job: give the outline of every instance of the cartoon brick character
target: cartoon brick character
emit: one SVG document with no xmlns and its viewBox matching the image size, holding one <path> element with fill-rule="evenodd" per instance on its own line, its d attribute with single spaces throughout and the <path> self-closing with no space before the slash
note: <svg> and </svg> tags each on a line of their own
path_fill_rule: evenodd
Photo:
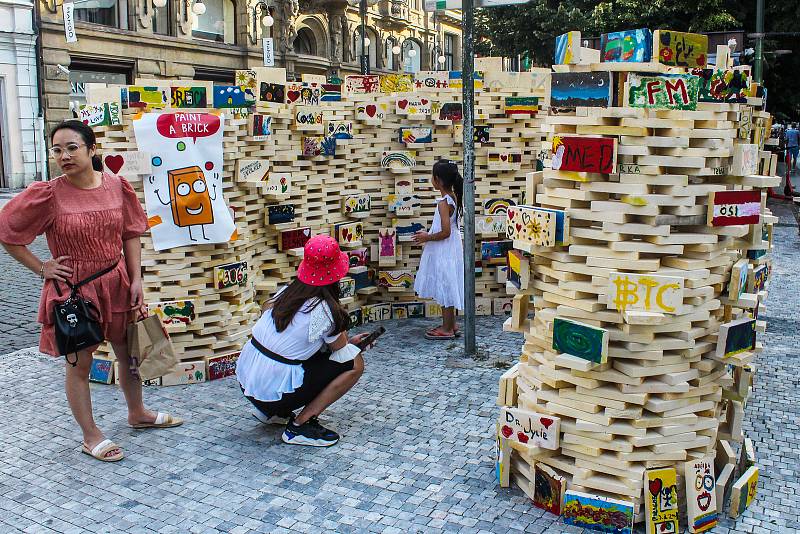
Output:
<svg viewBox="0 0 800 534">
<path fill-rule="evenodd" d="M 197 165 L 168 171 L 169 195 L 169 201 L 164 203 L 157 188 L 155 192 L 162 205 L 171 205 L 173 220 L 174 224 L 179 227 L 187 227 L 191 241 L 197 241 L 192 234 L 192 227 L 200 225 L 203 239 L 209 239 L 205 234 L 205 225 L 214 223 L 212 201 L 216 201 L 216 185 L 212 185 L 214 196 L 209 193 L 205 176 L 202 170 Z"/>
</svg>

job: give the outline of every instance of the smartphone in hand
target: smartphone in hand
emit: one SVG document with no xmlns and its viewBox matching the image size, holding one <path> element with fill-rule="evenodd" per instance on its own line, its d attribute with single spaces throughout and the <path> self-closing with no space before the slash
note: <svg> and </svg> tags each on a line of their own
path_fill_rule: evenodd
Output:
<svg viewBox="0 0 800 534">
<path fill-rule="evenodd" d="M 380 326 L 359 342 L 356 345 L 359 349 L 364 350 L 376 341 L 378 337 L 385 333 L 386 329 L 382 326 Z"/>
</svg>

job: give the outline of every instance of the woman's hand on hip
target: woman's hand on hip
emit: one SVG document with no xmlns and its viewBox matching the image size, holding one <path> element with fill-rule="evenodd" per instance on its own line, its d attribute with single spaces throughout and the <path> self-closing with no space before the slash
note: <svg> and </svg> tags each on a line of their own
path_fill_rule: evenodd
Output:
<svg viewBox="0 0 800 534">
<path fill-rule="evenodd" d="M 130 304 L 132 309 L 136 310 L 140 309 L 144 306 L 143 295 L 143 291 L 141 279 L 136 279 L 131 281 L 130 288 Z"/>
<path fill-rule="evenodd" d="M 42 273 L 43 279 L 51 279 L 65 282 L 72 277 L 73 271 L 71 267 L 61 264 L 61 262 L 71 259 L 69 256 L 61 256 L 57 258 L 51 259 L 43 263 Z"/>
</svg>

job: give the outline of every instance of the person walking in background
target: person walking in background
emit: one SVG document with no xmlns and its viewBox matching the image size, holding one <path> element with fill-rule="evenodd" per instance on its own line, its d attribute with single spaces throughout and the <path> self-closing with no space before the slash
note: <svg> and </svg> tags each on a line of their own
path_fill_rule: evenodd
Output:
<svg viewBox="0 0 800 534">
<path fill-rule="evenodd" d="M 456 324 L 456 309 L 463 310 L 464 304 L 464 270 L 462 241 L 459 229 L 458 222 L 463 212 L 463 180 L 455 163 L 447 160 L 441 160 L 434 164 L 432 171 L 432 186 L 440 192 L 431 228 L 428 232 L 418 230 L 413 239 L 416 244 L 425 244 L 415 281 L 414 288 L 418 296 L 433 299 L 443 308 L 442 312 L 443 324 L 427 331 L 425 335 L 426 339 L 441 340 L 453 339 L 459 331 Z"/>
<path fill-rule="evenodd" d="M 42 325 L 39 350 L 53 356 L 61 355 L 55 337 L 54 308 L 70 296 L 68 282 L 75 284 L 97 274 L 96 278 L 80 287 L 80 296 L 97 306 L 104 338 L 110 341 L 119 364 L 121 388 L 128 406 L 128 424 L 134 428 L 167 427 L 180 425 L 182 421 L 166 414 L 150 412 L 143 406 L 141 381 L 132 366 L 127 347 L 126 332 L 130 312 L 143 306 L 140 235 L 147 230 L 147 219 L 135 192 L 125 179 L 105 172 L 96 153 L 96 139 L 92 129 L 79 121 L 69 120 L 59 124 L 52 130 L 50 154 L 64 174 L 48 182 L 35 182 L 9 202 L 0 213 L 0 241 L 11 256 L 44 280 L 37 319 Z M 65 386 L 68 403 L 83 434 L 82 451 L 101 461 L 111 462 L 123 459 L 123 450 L 104 435 L 94 422 L 88 381 L 95 346 L 78 351 L 71 365 L 66 365 Z M 38 259 L 27 247 L 37 236 L 45 233 L 52 259 Z"/>
<path fill-rule="evenodd" d="M 341 436 L 319 424 L 318 416 L 356 384 L 364 370 L 363 349 L 356 347 L 368 334 L 360 334 L 348 340 L 349 314 L 339 302 L 339 281 L 349 271 L 349 259 L 331 236 L 319 235 L 309 239 L 304 248 L 304 255 L 297 273 L 297 278 L 268 301 L 265 311 L 252 330 L 252 337 L 243 347 L 237 362 L 236 375 L 245 396 L 256 409 L 253 416 L 265 423 L 287 424 L 281 438 L 286 444 L 326 447 L 336 444 Z"/>
<path fill-rule="evenodd" d="M 791 172 L 795 173 L 796 171 L 798 155 L 800 152 L 800 130 L 798 130 L 798 123 L 793 123 L 785 133 L 786 145 L 788 152 L 788 159 L 787 163 L 790 167 Z"/>
</svg>

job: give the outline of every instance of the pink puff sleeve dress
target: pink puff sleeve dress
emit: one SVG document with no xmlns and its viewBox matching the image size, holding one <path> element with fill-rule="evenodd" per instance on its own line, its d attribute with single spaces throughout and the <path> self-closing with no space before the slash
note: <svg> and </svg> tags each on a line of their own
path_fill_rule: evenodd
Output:
<svg viewBox="0 0 800 534">
<path fill-rule="evenodd" d="M 122 242 L 139 236 L 147 230 L 147 218 L 133 189 L 125 178 L 103 172 L 102 185 L 92 189 L 82 189 L 75 186 L 64 176 L 45 182 L 35 182 L 9 202 L 0 212 L 0 242 L 13 245 L 29 245 L 38 235 L 45 234 L 52 258 L 69 255 L 70 259 L 61 263 L 73 268 L 72 283 L 76 283 L 116 263 L 116 268 L 107 274 L 81 287 L 79 291 L 83 298 L 90 300 L 98 307 L 106 340 L 114 342 L 125 342 L 130 299 L 130 283 L 125 261 L 122 255 Z M 54 333 L 52 317 L 55 304 L 66 300 L 70 288 L 59 282 L 61 297 L 57 293 L 54 280 L 45 280 L 39 304 L 38 319 L 42 326 L 39 351 L 55 356 L 59 355 Z"/>
</svg>

